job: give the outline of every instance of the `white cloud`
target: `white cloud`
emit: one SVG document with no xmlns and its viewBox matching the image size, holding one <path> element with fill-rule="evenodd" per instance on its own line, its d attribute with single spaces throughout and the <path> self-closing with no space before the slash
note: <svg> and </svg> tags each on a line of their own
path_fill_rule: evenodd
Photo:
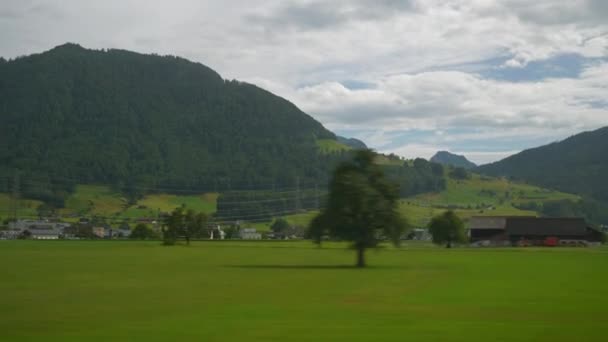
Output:
<svg viewBox="0 0 608 342">
<path fill-rule="evenodd" d="M 336 82 L 329 82 L 292 91 L 287 95 L 305 110 L 336 129 L 347 129 L 354 124 L 387 131 L 419 129 L 431 130 L 455 128 L 476 128 L 483 129 L 500 127 L 501 132 L 510 131 L 556 129 L 578 130 L 592 128 L 606 123 L 608 116 L 607 108 L 595 108 L 588 103 L 605 100 L 608 78 L 608 62 L 586 68 L 579 79 L 552 79 L 531 83 L 514 83 L 484 79 L 476 75 L 455 71 L 426 72 L 412 75 L 408 74 L 386 77 L 377 81 L 374 89 L 351 90 Z"/>
</svg>

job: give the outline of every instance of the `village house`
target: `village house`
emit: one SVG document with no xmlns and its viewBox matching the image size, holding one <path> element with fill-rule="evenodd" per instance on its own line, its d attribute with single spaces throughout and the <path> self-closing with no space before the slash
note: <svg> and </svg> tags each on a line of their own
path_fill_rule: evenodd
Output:
<svg viewBox="0 0 608 342">
<path fill-rule="evenodd" d="M 259 234 L 255 228 L 244 228 L 240 230 L 239 235 L 240 239 L 247 240 L 261 240 L 262 236 L 260 232 Z"/>
<path fill-rule="evenodd" d="M 496 216 L 488 217 L 472 217 L 469 222 L 469 235 L 471 243 L 478 246 L 528 246 L 532 245 L 543 246 L 572 245 L 582 245 L 587 246 L 601 243 L 602 233 L 589 226 L 583 218 L 547 218 L 507 216 L 502 217 Z"/>
<path fill-rule="evenodd" d="M 3 236 L 4 238 L 13 239 L 21 237 L 27 237 L 32 239 L 49 240 L 59 239 L 63 237 L 65 228 L 70 227 L 71 224 L 59 222 L 50 222 L 46 220 L 20 220 L 9 223 L 9 228 Z"/>
</svg>

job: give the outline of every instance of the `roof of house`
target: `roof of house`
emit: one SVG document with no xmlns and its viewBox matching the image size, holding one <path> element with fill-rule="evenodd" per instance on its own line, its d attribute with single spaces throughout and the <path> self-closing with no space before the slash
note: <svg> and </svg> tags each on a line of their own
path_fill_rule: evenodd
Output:
<svg viewBox="0 0 608 342">
<path fill-rule="evenodd" d="M 51 236 L 60 235 L 61 232 L 57 229 L 53 229 L 43 228 L 42 229 L 38 228 L 31 228 L 27 230 L 33 235 L 40 236 Z"/>
<path fill-rule="evenodd" d="M 587 225 L 584 219 L 580 218 L 525 218 L 521 217 L 519 218 L 514 217 L 510 218 L 507 218 L 506 230 L 509 235 L 541 235 L 572 236 L 585 236 L 587 232 Z"/>
<path fill-rule="evenodd" d="M 470 218 L 469 225 L 470 229 L 505 229 L 506 223 L 506 217 L 482 217 L 478 216 Z"/>
</svg>

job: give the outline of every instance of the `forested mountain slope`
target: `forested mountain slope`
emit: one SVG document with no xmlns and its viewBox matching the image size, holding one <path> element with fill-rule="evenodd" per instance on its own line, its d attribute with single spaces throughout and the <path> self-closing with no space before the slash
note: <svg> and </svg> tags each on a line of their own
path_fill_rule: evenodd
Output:
<svg viewBox="0 0 608 342">
<path fill-rule="evenodd" d="M 298 176 L 302 182 L 322 182 L 328 175 L 329 164 L 336 156 L 319 154 L 316 143 L 317 139 L 336 139 L 335 135 L 288 101 L 250 84 L 225 80 L 208 67 L 178 57 L 147 55 L 121 50 L 89 50 L 74 44 L 65 44 L 49 51 L 0 63 L 0 192 L 10 191 L 16 174 L 23 180 L 19 185 L 22 195 L 44 199 L 61 199 L 73 184 L 109 184 L 127 192 L 150 188 L 170 190 L 189 188 L 221 190 L 292 185 Z"/>
<path fill-rule="evenodd" d="M 608 203 L 608 126 L 594 131 L 581 133 L 559 142 L 527 150 L 494 163 L 481 166 L 475 171 L 494 176 L 505 176 L 562 191 L 589 196 Z"/>
<path fill-rule="evenodd" d="M 465 156 L 459 155 L 454 154 L 447 151 L 438 151 L 429 161 L 445 165 L 449 165 L 462 168 L 469 169 L 475 168 L 477 165 L 469 161 Z"/>
</svg>

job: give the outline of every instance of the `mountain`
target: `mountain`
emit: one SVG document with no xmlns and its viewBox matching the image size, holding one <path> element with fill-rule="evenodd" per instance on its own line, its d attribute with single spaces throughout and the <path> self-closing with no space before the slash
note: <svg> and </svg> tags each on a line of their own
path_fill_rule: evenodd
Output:
<svg viewBox="0 0 608 342">
<path fill-rule="evenodd" d="M 438 151 L 429 161 L 433 162 L 446 165 L 450 165 L 455 167 L 459 167 L 467 169 L 471 169 L 476 167 L 476 165 L 468 160 L 464 156 L 460 155 L 453 154 L 449 152 L 445 151 Z"/>
<path fill-rule="evenodd" d="M 562 141 L 524 151 L 497 162 L 481 166 L 475 170 L 484 174 L 496 176 L 505 176 L 525 181 L 542 186 L 567 192 L 589 196 L 608 203 L 608 126 L 597 130 L 578 134 Z"/>
<path fill-rule="evenodd" d="M 90 50 L 75 44 L 66 44 L 42 53 L 0 62 L 0 166 L 0 192 L 9 192 L 18 173 L 21 194 L 45 200 L 60 197 L 73 189 L 74 184 L 108 184 L 127 192 L 144 189 L 159 190 L 168 192 L 194 188 L 220 191 L 229 189 L 294 187 L 297 177 L 302 185 L 325 182 L 333 156 L 318 153 L 317 139 L 336 139 L 335 135 L 290 102 L 251 84 L 225 80 L 217 73 L 204 65 L 173 56 L 146 55 L 122 50 Z"/>
<path fill-rule="evenodd" d="M 354 138 L 348 138 L 340 136 L 336 136 L 338 142 L 350 147 L 354 149 L 367 149 L 367 148 L 366 144 L 362 141 Z"/>
</svg>

